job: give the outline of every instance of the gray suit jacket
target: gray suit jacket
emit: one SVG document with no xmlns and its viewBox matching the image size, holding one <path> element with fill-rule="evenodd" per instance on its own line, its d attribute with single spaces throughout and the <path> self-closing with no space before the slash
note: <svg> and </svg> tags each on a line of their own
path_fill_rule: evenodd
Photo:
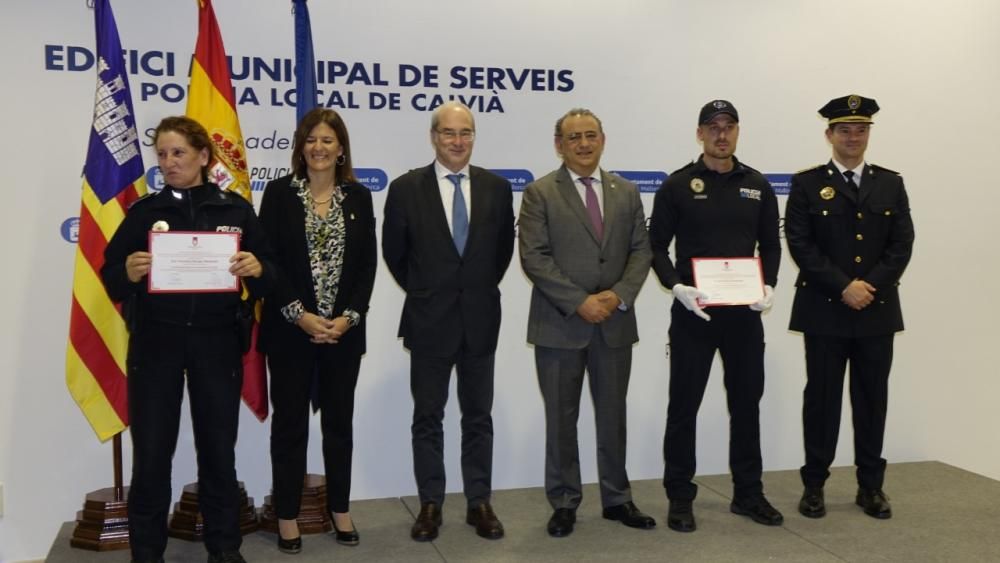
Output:
<svg viewBox="0 0 1000 563">
<path fill-rule="evenodd" d="M 639 341 L 633 303 L 647 275 L 652 260 L 643 208 L 637 187 L 620 177 L 601 170 L 604 210 L 604 238 L 598 241 L 583 202 L 564 166 L 527 186 L 523 195 L 518 226 L 519 249 L 522 267 L 534 285 L 531 298 L 527 338 L 529 343 L 552 348 L 579 349 L 587 346 L 593 335 L 593 326 L 578 316 L 575 309 L 590 295 L 610 288 L 623 300 L 626 310 L 616 310 L 611 317 L 599 325 L 606 343 L 613 347 L 627 346 Z"/>
</svg>

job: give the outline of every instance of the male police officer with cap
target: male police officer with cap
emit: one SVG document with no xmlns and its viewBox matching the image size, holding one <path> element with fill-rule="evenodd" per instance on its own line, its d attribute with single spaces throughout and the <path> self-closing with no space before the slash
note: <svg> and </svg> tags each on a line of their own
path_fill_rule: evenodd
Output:
<svg viewBox="0 0 1000 563">
<path fill-rule="evenodd" d="M 827 163 L 794 175 L 786 208 L 785 231 L 791 256 L 800 268 L 789 328 L 804 333 L 807 374 L 803 411 L 805 463 L 800 472 L 805 489 L 798 510 L 807 517 L 817 518 L 825 515 L 823 487 L 835 456 L 840 420 L 845 365 L 850 362 L 850 385 L 858 491 L 855 502 L 870 516 L 882 519 L 891 517 L 890 501 L 882 490 L 886 461 L 881 457 L 886 417 L 888 384 L 894 333 L 903 329 L 898 289 L 899 280 L 911 257 L 914 232 L 907 195 L 901 178 L 896 172 L 864 162 L 873 115 L 880 109 L 874 99 L 851 95 L 832 100 L 818 111 L 829 123 L 825 134 L 833 149 L 833 158 Z"/>
<path fill-rule="evenodd" d="M 662 284 L 674 292 L 670 330 L 670 376 L 669 401 L 664 447 L 665 466 L 664 483 L 669 501 L 668 527 L 685 533 L 696 529 L 692 506 L 698 488 L 692 481 L 696 470 L 695 442 L 697 416 L 717 349 L 722 357 L 730 420 L 729 460 L 735 489 L 730 510 L 766 525 L 780 525 L 784 518 L 763 496 L 759 424 L 759 403 L 764 389 L 764 337 L 760 313 L 771 308 L 780 258 L 777 199 L 769 183 L 760 173 L 738 161 L 734 155 L 739 133 L 738 112 L 728 101 L 714 100 L 701 108 L 696 136 L 703 146 L 701 158 L 673 173 L 656 193 L 650 228 L 654 270 Z M 759 251 L 765 287 L 761 300 L 749 306 L 715 306 L 710 316 L 698 301 L 710 297 L 693 286 L 692 257 L 752 257 Z M 669 253 L 670 242 L 676 237 L 676 262 L 672 262 Z"/>
</svg>

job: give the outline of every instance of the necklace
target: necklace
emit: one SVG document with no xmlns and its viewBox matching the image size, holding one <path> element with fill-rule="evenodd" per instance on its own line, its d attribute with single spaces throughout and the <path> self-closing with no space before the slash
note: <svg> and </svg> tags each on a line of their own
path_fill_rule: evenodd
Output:
<svg viewBox="0 0 1000 563">
<path fill-rule="evenodd" d="M 319 200 L 315 199 L 310 193 L 310 199 L 312 202 L 314 207 L 316 206 L 323 205 L 328 203 L 332 200 L 333 196 L 332 192 L 330 196 L 330 197 L 325 200 Z"/>
</svg>

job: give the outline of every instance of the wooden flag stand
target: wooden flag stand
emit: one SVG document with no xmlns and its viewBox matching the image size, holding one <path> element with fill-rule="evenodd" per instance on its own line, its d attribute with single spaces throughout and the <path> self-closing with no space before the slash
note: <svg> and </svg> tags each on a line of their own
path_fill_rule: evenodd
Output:
<svg viewBox="0 0 1000 563">
<path fill-rule="evenodd" d="M 184 487 L 180 500 L 174 506 L 174 511 L 170 517 L 168 527 L 168 536 L 191 541 L 204 541 L 204 525 L 198 502 L 198 483 L 190 483 Z M 256 510 L 253 503 L 253 498 L 248 496 L 243 482 L 239 480 L 240 500 L 240 529 L 243 536 L 257 531 L 259 527 Z"/>
<path fill-rule="evenodd" d="M 327 495 L 325 477 L 317 474 L 306 474 L 304 479 L 301 505 L 299 515 L 297 519 L 300 533 L 305 534 L 312 534 L 329 533 L 334 529 L 331 516 L 327 510 Z M 260 529 L 273 533 L 278 533 L 278 519 L 273 507 L 272 496 L 267 495 L 260 511 Z"/>
<path fill-rule="evenodd" d="M 113 436 L 114 478 L 114 486 L 93 491 L 85 495 L 85 503 L 82 511 L 77 512 L 77 523 L 70 540 L 71 547 L 96 551 L 106 551 L 126 549 L 129 547 L 129 533 L 127 507 L 127 488 L 122 485 L 122 458 L 121 433 Z"/>
</svg>

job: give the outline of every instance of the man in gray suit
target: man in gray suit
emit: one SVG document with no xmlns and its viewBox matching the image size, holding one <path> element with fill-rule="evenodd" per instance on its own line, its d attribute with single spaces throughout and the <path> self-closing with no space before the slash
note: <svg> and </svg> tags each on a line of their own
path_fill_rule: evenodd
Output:
<svg viewBox="0 0 1000 563">
<path fill-rule="evenodd" d="M 577 424 L 584 371 L 589 374 L 589 384 L 595 410 L 599 478 L 604 518 L 620 521 L 629 527 L 653 528 L 656 521 L 635 508 L 626 469 L 626 397 L 631 365 L 631 346 L 639 340 L 633 304 L 649 270 L 651 257 L 643 209 L 636 186 L 599 168 L 605 137 L 600 119 L 587 109 L 572 109 L 555 123 L 555 147 L 563 160 L 563 166 L 528 186 L 523 194 L 519 222 L 519 249 L 523 269 L 533 285 L 528 325 L 528 342 L 535 346 L 536 367 L 546 412 L 546 493 L 554 512 L 548 523 L 548 533 L 557 538 L 571 534 L 582 495 L 577 438 Z"/>
</svg>

